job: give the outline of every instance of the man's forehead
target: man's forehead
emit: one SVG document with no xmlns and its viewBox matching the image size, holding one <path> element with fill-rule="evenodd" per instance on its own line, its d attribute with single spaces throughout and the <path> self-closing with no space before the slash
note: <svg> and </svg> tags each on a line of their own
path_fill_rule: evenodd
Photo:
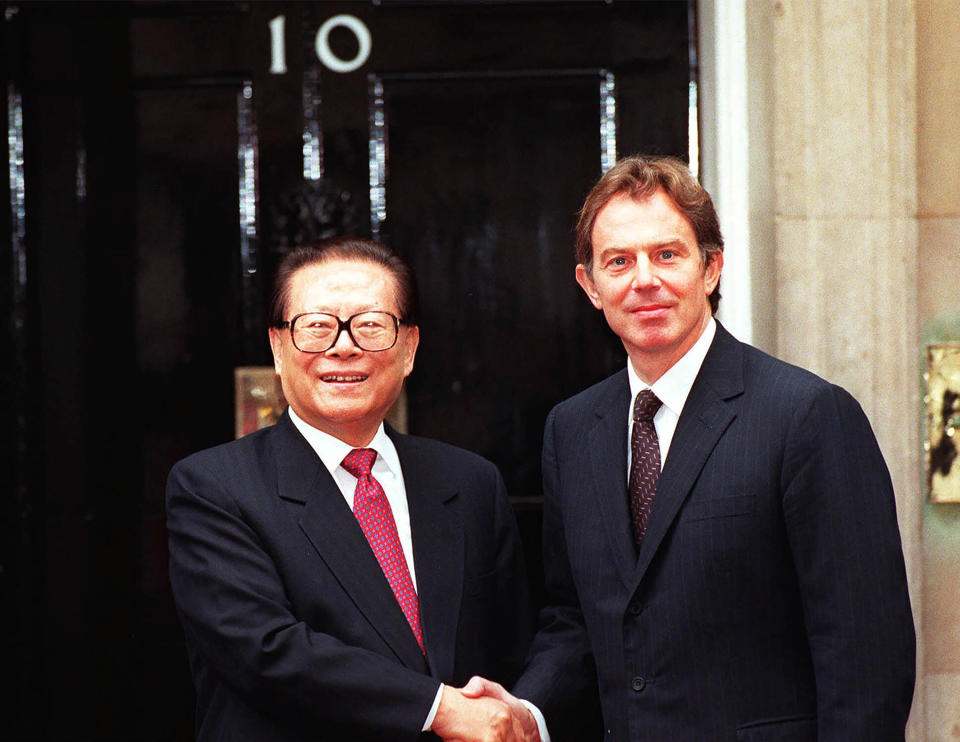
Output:
<svg viewBox="0 0 960 742">
<path fill-rule="evenodd" d="M 311 305 L 300 309 L 321 309 L 326 306 L 338 308 L 348 304 L 356 307 L 356 312 L 374 308 L 391 309 L 396 300 L 398 286 L 395 276 L 384 266 L 372 261 L 344 259 L 330 259 L 325 261 L 307 264 L 296 270 L 290 277 L 290 297 L 293 302 Z"/>
<path fill-rule="evenodd" d="M 643 209 L 664 206 L 689 222 L 688 218 L 680 208 L 674 198 L 663 187 L 658 187 L 652 190 L 635 192 L 628 190 L 622 190 L 615 193 L 608 198 L 598 210 L 594 223 L 594 227 L 604 214 L 622 208 L 631 206 Z"/>
<path fill-rule="evenodd" d="M 693 224 L 668 193 L 661 188 L 654 192 L 638 198 L 627 192 L 621 192 L 608 199 L 598 212 L 591 229 L 591 239 L 596 238 L 598 230 L 638 228 L 644 230 L 648 225 L 677 232 L 677 236 L 681 237 L 684 231 L 695 235 Z M 664 234 L 664 239 L 668 240 L 673 238 Z"/>
</svg>

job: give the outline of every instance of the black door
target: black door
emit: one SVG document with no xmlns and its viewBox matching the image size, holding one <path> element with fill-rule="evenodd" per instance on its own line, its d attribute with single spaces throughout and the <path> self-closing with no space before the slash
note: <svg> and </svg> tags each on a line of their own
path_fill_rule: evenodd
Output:
<svg viewBox="0 0 960 742">
<path fill-rule="evenodd" d="M 539 451 L 544 417 L 553 404 L 623 366 L 625 353 L 573 281 L 572 228 L 582 196 L 617 154 L 641 152 L 687 155 L 693 64 L 689 2 L 262 2 L 2 3 L 8 167 L 0 226 L 6 257 L 0 270 L 10 330 L 3 335 L 4 464 L 10 475 L 0 570 L 16 693 L 9 694 L 4 737 L 15 739 L 190 739 L 193 697 L 182 639 L 167 585 L 162 488 L 172 462 L 193 451 L 227 440 L 236 432 L 235 368 L 270 365 L 263 315 L 267 278 L 280 253 L 300 241 L 341 233 L 371 234 L 387 242 L 414 263 L 423 297 L 422 343 L 398 418 L 410 431 L 466 446 L 494 460 L 503 471 L 519 515 L 535 585 L 539 585 Z"/>
</svg>

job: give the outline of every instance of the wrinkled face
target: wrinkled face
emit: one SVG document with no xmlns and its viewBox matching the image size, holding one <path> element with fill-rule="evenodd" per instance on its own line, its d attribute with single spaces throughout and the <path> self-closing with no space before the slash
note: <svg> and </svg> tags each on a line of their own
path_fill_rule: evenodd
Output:
<svg viewBox="0 0 960 742">
<path fill-rule="evenodd" d="M 400 393 L 403 381 L 412 370 L 419 337 L 418 328 L 401 324 L 396 344 L 388 350 L 375 352 L 365 351 L 355 345 L 346 331 L 342 332 L 333 347 L 322 353 L 302 353 L 293 344 L 289 329 L 270 329 L 270 338 L 276 372 L 280 378 L 285 397 L 292 409 L 307 423 L 354 446 L 364 446 L 369 443 L 387 412 Z M 386 268 L 373 262 L 340 259 L 303 266 L 291 276 L 289 297 L 283 319 L 288 321 L 298 314 L 313 311 L 330 313 L 344 319 L 364 310 L 386 311 L 400 317 L 394 277 Z"/>
<path fill-rule="evenodd" d="M 713 255 L 708 266 L 703 266 L 693 227 L 664 191 L 660 190 L 638 202 L 625 193 L 613 196 L 598 213 L 592 231 L 593 258 L 591 276 L 583 265 L 576 266 L 576 277 L 593 304 L 603 311 L 609 326 L 621 339 L 638 374 L 646 383 L 653 383 L 695 344 L 711 316 L 709 296 L 718 283 L 722 267 L 722 253 Z"/>
</svg>

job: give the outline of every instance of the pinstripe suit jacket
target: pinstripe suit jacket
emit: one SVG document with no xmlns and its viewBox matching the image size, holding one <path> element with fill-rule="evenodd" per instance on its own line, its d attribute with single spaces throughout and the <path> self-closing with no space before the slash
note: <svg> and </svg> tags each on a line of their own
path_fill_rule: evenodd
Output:
<svg viewBox="0 0 960 742">
<path fill-rule="evenodd" d="M 626 486 L 628 382 L 625 370 L 555 407 L 547 420 L 544 447 L 544 551 L 548 599 L 527 668 L 514 691 L 541 707 L 555 739 L 588 739 L 575 723 L 599 694 L 606 740 L 669 742 L 903 740 L 914 684 L 915 638 L 890 478 L 868 421 L 856 401 L 842 389 L 738 342 L 720 326 L 687 400 L 663 468 L 640 555 L 631 541 Z"/>
</svg>

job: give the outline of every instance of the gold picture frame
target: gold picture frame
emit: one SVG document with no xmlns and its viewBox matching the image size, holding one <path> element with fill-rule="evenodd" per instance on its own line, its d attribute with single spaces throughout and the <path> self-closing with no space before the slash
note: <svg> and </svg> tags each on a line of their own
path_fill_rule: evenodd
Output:
<svg viewBox="0 0 960 742">
<path fill-rule="evenodd" d="M 239 438 L 260 429 L 276 423 L 286 406 L 280 382 L 273 366 L 246 366 L 234 368 L 235 394 L 235 437 Z"/>
<path fill-rule="evenodd" d="M 960 503 L 960 343 L 939 343 L 927 345 L 927 364 L 924 376 L 926 391 L 924 398 L 926 413 L 926 439 L 924 443 L 928 492 L 930 501 L 940 503 Z"/>
</svg>

